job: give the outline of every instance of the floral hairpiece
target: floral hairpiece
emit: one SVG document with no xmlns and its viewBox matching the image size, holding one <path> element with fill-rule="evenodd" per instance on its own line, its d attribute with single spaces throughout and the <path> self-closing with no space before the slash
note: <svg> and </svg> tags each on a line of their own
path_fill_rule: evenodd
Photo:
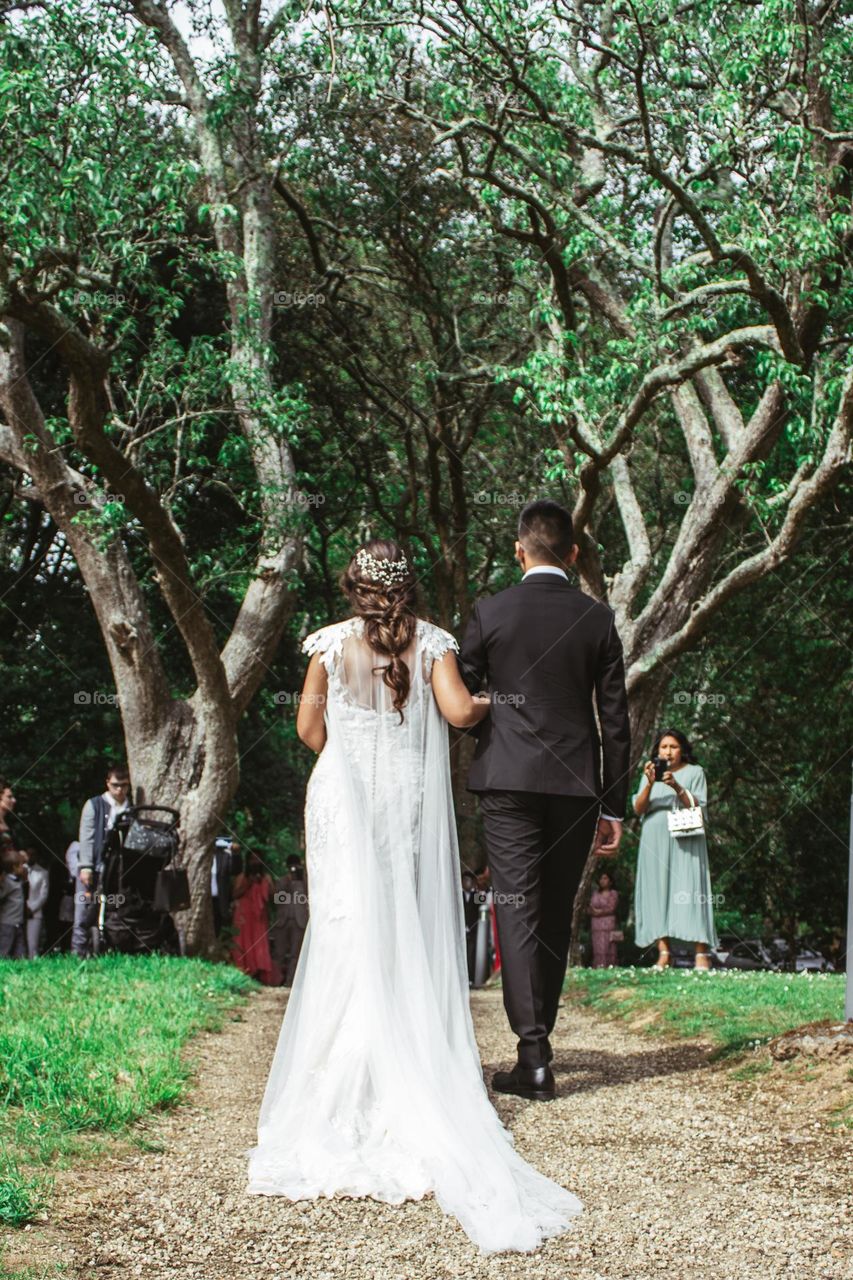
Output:
<svg viewBox="0 0 853 1280">
<path fill-rule="evenodd" d="M 358 566 L 368 579 L 387 585 L 394 585 L 405 581 L 409 572 L 409 566 L 405 555 L 398 561 L 376 558 L 363 547 L 356 554 L 355 559 Z"/>
</svg>

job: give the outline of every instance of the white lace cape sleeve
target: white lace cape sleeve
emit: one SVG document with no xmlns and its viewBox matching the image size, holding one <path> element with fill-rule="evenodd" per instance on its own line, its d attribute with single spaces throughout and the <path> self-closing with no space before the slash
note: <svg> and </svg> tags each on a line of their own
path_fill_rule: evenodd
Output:
<svg viewBox="0 0 853 1280">
<path fill-rule="evenodd" d="M 330 671 L 336 657 L 341 655 L 343 642 L 352 629 L 353 620 L 349 619 L 341 622 L 328 625 L 308 635 L 302 642 L 302 652 L 310 656 L 318 654 L 326 670 Z"/>
<path fill-rule="evenodd" d="M 434 624 L 423 621 L 419 622 L 419 628 L 422 651 L 427 669 L 430 670 L 434 661 L 441 658 L 450 650 L 459 652 L 459 644 L 453 635 Z"/>
</svg>

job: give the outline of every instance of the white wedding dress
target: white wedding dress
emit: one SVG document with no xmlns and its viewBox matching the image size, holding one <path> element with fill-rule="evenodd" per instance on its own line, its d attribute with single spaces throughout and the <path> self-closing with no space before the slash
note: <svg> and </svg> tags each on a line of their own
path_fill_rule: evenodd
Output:
<svg viewBox="0 0 853 1280">
<path fill-rule="evenodd" d="M 306 653 L 319 653 L 328 673 L 327 740 L 308 782 L 305 817 L 310 919 L 260 1111 L 257 1145 L 249 1150 L 249 1192 L 303 1200 L 336 1195 L 368 1197 L 395 1204 L 431 1193 L 484 1253 L 534 1249 L 544 1238 L 563 1232 L 582 1206 L 577 1198 L 522 1160 L 488 1099 L 470 1016 L 458 850 L 450 781 L 447 727 L 429 686 L 432 661 L 458 645 L 450 634 L 420 619 L 406 659 L 412 685 L 401 722 L 380 673 L 386 659 L 367 646 L 362 619 L 352 618 L 319 630 L 303 642 Z"/>
</svg>

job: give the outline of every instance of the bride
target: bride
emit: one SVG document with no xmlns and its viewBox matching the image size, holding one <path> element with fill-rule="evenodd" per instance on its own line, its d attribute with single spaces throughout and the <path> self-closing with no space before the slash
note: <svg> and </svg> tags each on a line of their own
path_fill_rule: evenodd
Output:
<svg viewBox="0 0 853 1280">
<path fill-rule="evenodd" d="M 398 544 L 375 539 L 357 551 L 341 581 L 354 615 L 311 634 L 302 646 L 311 656 L 297 717 L 298 736 L 320 755 L 308 783 L 305 816 L 310 919 L 260 1111 L 257 1145 L 249 1150 L 249 1192 L 298 1200 L 329 1196 L 369 1197 L 394 1204 L 432 1194 L 483 1252 L 528 1250 L 565 1229 L 581 1202 L 524 1162 L 488 1100 L 470 1016 L 458 850 L 450 781 L 447 723 L 469 728 L 489 713 L 488 695 L 471 696 L 459 675 L 454 637 L 416 615 L 414 572 Z"/>
</svg>

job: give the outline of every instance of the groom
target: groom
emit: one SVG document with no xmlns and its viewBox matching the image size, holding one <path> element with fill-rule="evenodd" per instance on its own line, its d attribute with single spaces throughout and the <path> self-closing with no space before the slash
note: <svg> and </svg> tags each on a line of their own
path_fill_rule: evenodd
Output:
<svg viewBox="0 0 853 1280">
<path fill-rule="evenodd" d="M 555 1097 L 550 1042 L 567 965 L 573 902 L 593 839 L 598 856 L 616 855 L 627 796 L 630 741 L 622 649 L 610 608 L 570 585 L 566 570 L 577 558 L 571 513 L 555 502 L 541 499 L 526 506 L 520 517 L 514 553 L 524 574 L 520 583 L 476 603 L 459 653 L 463 677 L 472 693 L 486 683 L 491 691 L 491 713 L 476 730 L 477 746 L 467 787 L 479 793 L 494 893 L 501 953 L 504 1004 L 509 1021 L 518 1038 L 518 1061 L 512 1071 L 495 1073 L 494 1090 L 545 1101 Z M 601 730 L 600 739 L 593 712 L 593 693 Z"/>
</svg>

